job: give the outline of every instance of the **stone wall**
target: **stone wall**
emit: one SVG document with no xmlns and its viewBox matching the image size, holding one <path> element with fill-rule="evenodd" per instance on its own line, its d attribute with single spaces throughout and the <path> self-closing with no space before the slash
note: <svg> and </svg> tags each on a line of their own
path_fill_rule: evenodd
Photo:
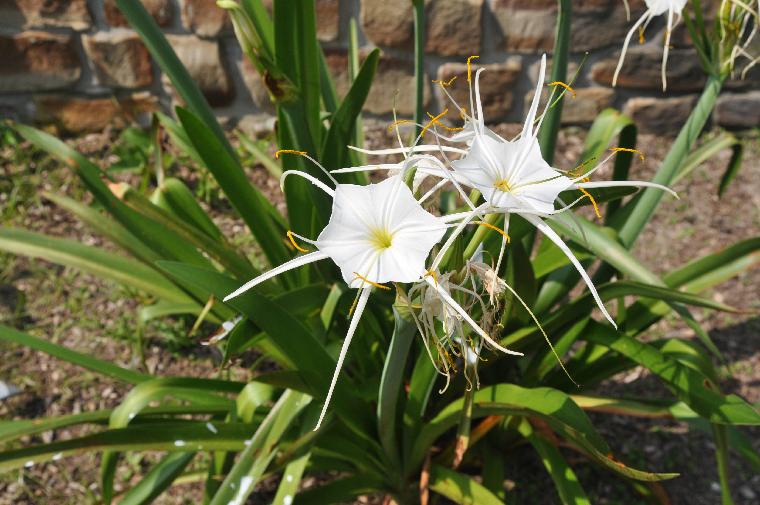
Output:
<svg viewBox="0 0 760 505">
<path fill-rule="evenodd" d="M 0 67 L 0 116 L 55 125 L 61 130 L 73 133 L 100 130 L 109 124 L 124 125 L 158 108 L 169 109 L 177 97 L 135 32 L 130 29 L 113 0 L 0 0 L 0 53 L 6 59 Z M 705 80 L 683 27 L 675 32 L 669 67 L 669 92 L 663 95 L 659 74 L 663 29 L 661 18 L 648 27 L 646 44 L 632 46 L 616 89 L 609 87 L 622 41 L 630 25 L 626 18 L 622 0 L 574 0 L 572 74 L 578 70 L 577 97 L 566 101 L 563 119 L 566 124 L 587 125 L 604 107 L 615 106 L 631 114 L 643 130 L 670 134 L 682 124 Z M 520 121 L 526 101 L 530 100 L 540 54 L 552 50 L 557 8 L 555 0 L 427 0 L 426 70 L 429 76 L 426 97 L 428 110 L 437 111 L 445 106 L 439 88 L 429 81 L 466 74 L 465 60 L 468 55 L 479 54 L 478 64 L 486 66 L 481 85 L 486 114 L 490 121 Z M 271 108 L 259 78 L 243 58 L 226 13 L 215 6 L 215 0 L 142 0 L 220 117 L 231 123 L 259 130 L 271 125 Z M 379 72 L 366 105 L 366 113 L 387 119 L 397 90 L 396 104 L 401 117 L 410 115 L 413 107 L 412 13 L 410 0 L 317 0 L 319 36 L 341 92 L 347 88 L 346 80 L 348 21 L 354 16 L 359 22 L 362 47 L 378 46 L 383 49 Z M 726 127 L 743 128 L 760 126 L 760 80 L 756 74 L 743 82 L 729 82 L 730 91 L 721 98 L 713 120 Z M 467 97 L 465 79 L 459 79 L 451 89 L 455 97 Z M 632 1 L 633 16 L 642 11 L 643 1 Z"/>
</svg>

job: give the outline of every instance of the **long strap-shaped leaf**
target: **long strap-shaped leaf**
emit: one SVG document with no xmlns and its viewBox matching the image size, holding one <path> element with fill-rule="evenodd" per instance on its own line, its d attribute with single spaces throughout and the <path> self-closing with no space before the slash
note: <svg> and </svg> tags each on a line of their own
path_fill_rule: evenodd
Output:
<svg viewBox="0 0 760 505">
<path fill-rule="evenodd" d="M 72 240 L 52 237 L 20 229 L 7 228 L 0 230 L 0 250 L 30 257 L 39 258 L 62 265 L 71 267 L 104 278 L 112 280 L 124 286 L 139 290 L 164 300 L 175 302 L 192 302 L 191 298 L 171 283 L 156 270 L 134 260 L 105 251 L 96 247 L 88 246 Z"/>
<path fill-rule="evenodd" d="M 4 325 L 0 325 L 0 340 L 28 347 L 81 367 L 88 369 L 100 374 L 111 377 L 126 383 L 136 384 L 152 378 L 148 375 L 120 367 L 112 363 L 97 359 L 88 354 L 83 354 L 55 344 L 46 340 L 31 336 Z"/>
<path fill-rule="evenodd" d="M 0 453 L 0 471 L 5 472 L 17 468 L 81 453 L 106 450 L 125 451 L 160 451 L 183 452 L 212 451 L 241 451 L 245 446 L 245 442 L 251 437 L 255 428 L 251 425 L 239 423 L 217 424 L 215 432 L 208 429 L 206 422 L 185 422 L 142 424 L 119 429 L 108 430 L 83 437 L 25 448 L 7 451 Z"/>
<path fill-rule="evenodd" d="M 718 424 L 760 425 L 760 415 L 755 408 L 736 395 L 723 395 L 706 385 L 707 378 L 693 368 L 686 366 L 662 353 L 654 347 L 622 334 L 592 320 L 583 336 L 585 340 L 608 347 L 648 369 L 657 375 L 673 388 L 677 396 L 702 417 Z"/>
<path fill-rule="evenodd" d="M 218 140 L 206 124 L 198 117 L 186 109 L 177 108 L 176 112 L 193 145 L 206 166 L 220 185 L 234 207 L 246 223 L 272 265 L 278 265 L 290 259 L 291 254 L 285 245 L 282 230 L 272 219 L 271 206 L 254 186 L 249 182 L 236 157 L 229 153 L 224 144 Z"/>
<path fill-rule="evenodd" d="M 453 471 L 440 465 L 432 465 L 430 469 L 429 484 L 429 488 L 439 494 L 444 496 L 455 503 L 462 505 L 501 505 L 504 503 L 486 488 L 471 477 L 467 475 Z"/>
<path fill-rule="evenodd" d="M 666 186 L 670 184 L 677 175 L 679 168 L 690 152 L 694 144 L 701 133 L 714 107 L 723 84 L 724 78 L 711 76 L 706 83 L 703 93 L 672 146 L 667 156 L 652 181 Z M 611 225 L 618 229 L 620 239 L 624 245 L 630 247 L 650 220 L 652 215 L 663 197 L 663 192 L 653 188 L 647 188 L 627 205 L 619 210 L 617 214 L 611 221 Z"/>
<path fill-rule="evenodd" d="M 558 0 L 558 11 L 555 41 L 552 63 L 551 82 L 566 82 L 568 62 L 571 42 L 570 38 L 571 32 L 572 4 L 571 0 Z M 539 134 L 539 143 L 543 157 L 549 164 L 553 163 L 556 141 L 560 126 L 564 98 L 560 98 L 558 102 L 549 110 L 544 118 L 541 130 Z"/>
</svg>

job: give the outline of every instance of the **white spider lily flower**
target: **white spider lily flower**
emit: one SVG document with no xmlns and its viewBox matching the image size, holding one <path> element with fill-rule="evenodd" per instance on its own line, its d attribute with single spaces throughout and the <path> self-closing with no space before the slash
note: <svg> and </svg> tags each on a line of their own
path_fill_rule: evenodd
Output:
<svg viewBox="0 0 760 505">
<path fill-rule="evenodd" d="M 626 36 L 618 63 L 613 77 L 612 86 L 616 86 L 618 77 L 623 65 L 624 59 L 631 39 L 636 31 L 639 30 L 640 38 L 640 42 L 643 43 L 643 34 L 650 21 L 655 17 L 667 13 L 667 25 L 665 34 L 664 49 L 661 70 L 662 77 L 663 91 L 667 90 L 667 83 L 666 72 L 672 32 L 675 27 L 681 20 L 681 14 L 688 0 L 644 0 L 647 8 L 640 18 L 636 21 Z M 626 9 L 630 18 L 630 9 L 629 11 L 627 0 L 623 0 L 626 2 Z"/>
<path fill-rule="evenodd" d="M 328 393 L 316 429 L 321 425 L 332 395 L 349 346 L 367 302 L 372 287 L 391 289 L 381 284 L 391 282 L 407 283 L 417 281 L 426 273 L 425 262 L 433 246 L 441 240 L 447 227 L 440 219 L 424 210 L 416 200 L 400 176 L 391 177 L 379 183 L 363 186 L 339 183 L 334 191 L 317 179 L 303 172 L 286 171 L 282 178 L 295 174 L 306 178 L 333 197 L 332 213 L 329 222 L 315 241 L 289 233 L 314 246 L 317 250 L 291 260 L 251 280 L 226 297 L 225 301 L 235 297 L 263 282 L 291 269 L 329 258 L 339 267 L 344 280 L 349 286 L 360 290 L 346 337 L 343 343 Z M 303 253 L 307 250 L 298 247 Z"/>
<path fill-rule="evenodd" d="M 479 190 L 486 202 L 468 211 L 442 217 L 448 223 L 458 223 L 432 263 L 431 270 L 436 270 L 448 249 L 467 225 L 474 222 L 495 229 L 503 235 L 502 254 L 508 241 L 507 232 L 485 222 L 475 220 L 489 214 L 518 214 L 531 223 L 560 248 L 577 270 L 606 319 L 615 326 L 615 322 L 607 311 L 592 282 L 582 266 L 556 232 L 545 223 L 544 219 L 568 210 L 581 199 L 589 197 L 597 210 L 596 202 L 586 189 L 606 187 L 654 187 L 676 194 L 666 187 L 646 181 L 611 181 L 589 182 L 588 177 L 614 155 L 613 153 L 595 167 L 578 177 L 571 178 L 552 167 L 543 159 L 537 137 L 545 113 L 538 117 L 538 108 L 546 71 L 546 55 L 541 60 L 537 87 L 520 135 L 512 140 L 504 139 L 485 127 L 479 88 L 480 68 L 472 80 L 468 75 L 473 115 L 462 114 L 466 122 L 459 140 L 467 144 L 468 149 L 437 145 L 420 145 L 375 151 L 361 150 L 366 153 L 380 155 L 401 153 L 411 156 L 437 151 L 442 157 L 457 154 L 462 158 L 450 162 L 447 168 L 442 161 L 438 170 L 430 170 L 431 175 Z M 560 192 L 573 189 L 581 191 L 582 196 L 567 205 L 559 199 Z M 438 137 L 433 119 L 427 126 Z M 372 166 L 350 168 L 346 170 L 370 170 Z M 625 148 L 613 148 L 612 151 L 633 151 Z M 555 209 L 555 201 L 559 201 L 562 207 Z M 546 105 L 548 109 L 552 102 L 551 96 Z M 566 87 L 564 83 L 551 83 Z M 469 199 L 463 198 L 470 205 Z M 501 260 L 501 253 L 496 271 Z"/>
</svg>

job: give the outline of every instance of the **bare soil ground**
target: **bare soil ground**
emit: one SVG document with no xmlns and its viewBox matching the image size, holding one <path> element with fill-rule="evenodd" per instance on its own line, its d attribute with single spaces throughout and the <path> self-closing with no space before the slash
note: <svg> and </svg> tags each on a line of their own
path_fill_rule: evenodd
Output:
<svg viewBox="0 0 760 505">
<path fill-rule="evenodd" d="M 137 366 L 133 356 L 137 304 L 133 294 L 95 277 L 42 262 L 0 253 L 0 321 L 68 347 L 126 366 Z M 716 251 L 736 241 L 758 235 L 760 228 L 760 146 L 756 138 L 749 142 L 743 170 L 721 200 L 716 195 L 717 182 L 729 157 L 724 153 L 699 168 L 675 187 L 682 199 L 665 198 L 655 218 L 637 244 L 634 254 L 656 272 L 663 272 L 709 252 Z M 618 454 L 624 454 L 627 462 L 646 469 L 682 473 L 679 478 L 663 483 L 674 504 L 712 505 L 721 502 L 711 439 L 678 423 L 593 415 L 593 421 Z M 0 344 L 0 379 L 21 389 L 20 395 L 0 402 L 0 420 L 27 419 L 115 407 L 128 391 L 125 386 L 24 348 Z M 15 226 L 112 248 L 66 213 L 40 197 L 40 190 L 61 192 L 86 201 L 86 194 L 68 171 L 48 162 L 30 159 L 21 166 L 0 160 L 0 214 L 3 226 Z M 710 292 L 713 298 L 748 311 L 735 316 L 694 311 L 727 359 L 722 388 L 760 403 L 760 269 L 754 269 Z M 99 457 L 88 454 L 0 476 L 0 504 L 82 504 L 98 502 Z M 218 355 L 197 343 L 204 335 L 187 339 L 187 320 L 152 323 L 146 330 L 146 361 L 151 374 L 217 377 Z M 510 479 L 517 483 L 510 503 L 531 504 L 558 503 L 553 487 L 534 453 L 526 448 L 510 462 Z M 595 504 L 639 504 L 638 495 L 620 481 L 590 466 L 580 464 L 579 477 Z M 753 505 L 760 502 L 760 478 L 735 454 L 731 462 L 734 499 L 738 505 Z M 631 394 L 663 391 L 660 383 L 638 368 L 602 386 L 604 391 Z M 646 162 L 635 162 L 631 178 L 648 180 L 664 156 L 671 141 L 646 135 L 639 139 L 647 154 Z M 558 148 L 557 167 L 570 168 L 582 150 L 583 131 L 564 130 Z M 119 468 L 117 492 L 128 488 L 153 460 L 130 454 Z M 227 205 L 222 201 L 212 204 L 213 217 L 230 236 L 240 236 L 245 230 L 230 214 Z M 200 485 L 191 483 L 175 488 L 156 503 L 199 503 Z M 693 339 L 692 333 L 675 318 L 669 318 L 649 331 L 654 335 Z M 110 139 L 107 134 L 77 140 L 78 147 L 99 159 Z M 259 166 L 251 171 L 251 177 L 279 202 L 277 183 Z M 65 430 L 20 441 L 23 445 L 78 436 L 82 430 Z M 378 127 L 369 132 L 373 143 L 383 144 L 391 141 Z M 242 366 L 233 366 L 229 372 L 236 379 L 246 380 L 249 372 Z M 760 429 L 747 429 L 754 446 L 760 450 Z M 194 186 L 198 184 L 197 175 L 181 170 Z M 268 503 L 263 495 L 254 496 L 248 503 Z M 599 180 L 610 174 L 598 173 Z"/>
</svg>

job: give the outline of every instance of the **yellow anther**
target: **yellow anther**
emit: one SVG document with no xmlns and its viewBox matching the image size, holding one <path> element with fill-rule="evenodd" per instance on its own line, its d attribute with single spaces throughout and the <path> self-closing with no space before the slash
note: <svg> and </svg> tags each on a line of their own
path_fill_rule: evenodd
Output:
<svg viewBox="0 0 760 505">
<path fill-rule="evenodd" d="M 592 195 L 585 189 L 581 187 L 577 188 L 590 200 L 593 206 L 595 214 L 596 214 L 597 218 L 601 219 L 602 217 L 599 210 L 597 203 Z"/>
<path fill-rule="evenodd" d="M 467 113 L 466 107 L 461 107 L 460 112 L 460 117 L 462 120 L 466 120 L 466 111 Z"/>
<path fill-rule="evenodd" d="M 638 154 L 642 162 L 646 159 L 645 158 L 644 154 L 640 151 L 636 149 L 619 147 L 614 147 L 610 149 L 610 150 L 614 152 L 627 152 L 634 153 Z"/>
<path fill-rule="evenodd" d="M 412 123 L 415 121 L 408 119 L 403 119 L 395 121 L 388 126 L 388 130 L 390 131 L 394 128 L 402 124 Z"/>
<path fill-rule="evenodd" d="M 496 231 L 502 235 L 507 241 L 507 243 L 511 243 L 511 239 L 507 233 L 502 229 L 492 224 L 482 221 L 474 221 L 473 224 L 477 224 L 493 230 Z"/>
<path fill-rule="evenodd" d="M 644 30 L 643 27 L 639 27 L 639 44 L 644 44 L 645 42 Z"/>
<path fill-rule="evenodd" d="M 448 108 L 447 108 L 437 116 L 432 116 L 430 121 L 423 127 L 420 134 L 420 138 L 424 137 L 424 136 L 426 132 L 433 124 L 437 123 L 439 119 L 446 115 L 448 112 Z"/>
<path fill-rule="evenodd" d="M 286 234 L 290 242 L 294 248 L 300 252 L 305 253 L 309 252 L 308 250 L 304 248 L 299 246 L 296 242 L 294 238 L 294 235 L 292 231 L 288 230 Z"/>
<path fill-rule="evenodd" d="M 432 270 L 428 270 L 425 275 L 424 277 L 428 277 L 428 276 L 432 277 L 436 286 L 438 285 L 437 276 L 436 272 Z"/>
<path fill-rule="evenodd" d="M 461 131 L 465 128 L 463 127 L 450 127 L 442 123 L 431 114 L 428 111 L 427 114 L 436 125 L 441 127 L 448 131 Z"/>
<path fill-rule="evenodd" d="M 453 82 L 457 79 L 458 76 L 453 76 L 453 77 L 448 80 L 449 81 L 439 80 L 432 80 L 433 83 L 436 83 L 441 85 L 441 87 L 447 87 L 451 86 Z"/>
<path fill-rule="evenodd" d="M 304 155 L 308 154 L 304 151 L 300 151 L 288 149 L 283 149 L 275 152 L 275 159 L 279 159 L 280 155 L 283 154 L 289 154 Z"/>
<path fill-rule="evenodd" d="M 471 82 L 471 61 L 474 59 L 479 59 L 479 55 L 472 55 L 474 56 L 469 56 L 467 59 L 467 79 L 468 83 Z"/>
<path fill-rule="evenodd" d="M 549 83 L 549 86 L 560 86 L 562 87 L 571 93 L 573 98 L 576 98 L 577 94 L 575 90 L 569 85 L 561 81 L 556 81 Z"/>
<path fill-rule="evenodd" d="M 354 280 L 359 279 L 375 287 L 386 290 L 391 290 L 391 288 L 375 282 L 370 280 L 356 272 L 353 272 L 356 277 Z"/>
</svg>

